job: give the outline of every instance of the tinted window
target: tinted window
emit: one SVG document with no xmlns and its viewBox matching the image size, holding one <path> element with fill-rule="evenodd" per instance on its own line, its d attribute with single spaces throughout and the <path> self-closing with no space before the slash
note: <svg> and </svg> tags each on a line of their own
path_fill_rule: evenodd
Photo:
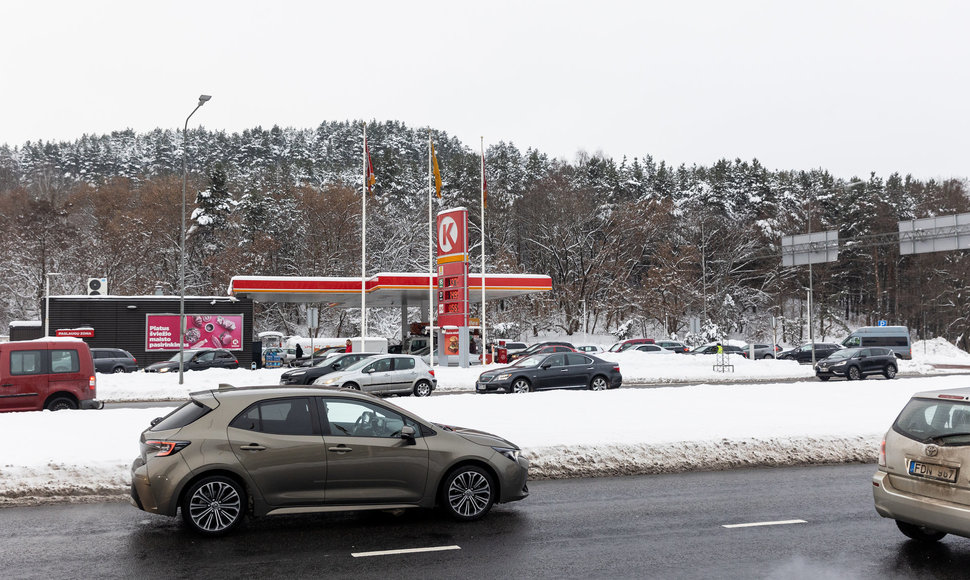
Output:
<svg viewBox="0 0 970 580">
<path fill-rule="evenodd" d="M 569 353 L 565 355 L 567 358 L 567 365 L 582 365 L 591 364 L 592 360 L 588 357 L 577 353 Z"/>
<path fill-rule="evenodd" d="M 261 432 L 270 434 L 293 435 L 313 435 L 312 416 L 309 408 L 310 400 L 302 397 L 289 399 L 273 399 L 256 403 L 239 415 L 230 423 L 230 427 Z"/>
<path fill-rule="evenodd" d="M 394 364 L 394 370 L 409 370 L 415 368 L 415 363 L 414 359 L 408 358 L 396 358 Z"/>
<path fill-rule="evenodd" d="M 42 361 L 44 351 L 36 350 L 30 351 L 11 351 L 11 355 L 10 362 L 11 366 L 10 371 L 12 375 L 21 375 L 40 374 L 44 372 Z"/>
<path fill-rule="evenodd" d="M 186 403 L 176 409 L 166 416 L 158 423 L 150 428 L 151 431 L 159 431 L 180 428 L 192 423 L 208 413 L 211 409 L 194 400 Z"/>
<path fill-rule="evenodd" d="M 553 366 L 551 367 L 564 366 L 565 364 L 565 354 L 557 354 L 548 357 L 543 364 L 545 365 L 547 364 Z"/>
<path fill-rule="evenodd" d="M 221 359 L 233 359 L 235 358 L 231 353 L 223 351 L 218 353 L 218 358 Z"/>
<path fill-rule="evenodd" d="M 948 401 L 933 399 L 911 399 L 893 425 L 893 429 L 906 436 L 919 441 L 927 442 L 931 440 L 939 445 L 970 445 L 970 406 L 963 402 Z"/>
<path fill-rule="evenodd" d="M 862 346 L 889 346 L 904 347 L 909 345 L 908 337 L 896 335 L 898 336 L 866 336 L 862 337 Z"/>
<path fill-rule="evenodd" d="M 80 372 L 79 358 L 77 350 L 50 350 L 51 362 L 51 373 L 75 373 Z"/>
</svg>

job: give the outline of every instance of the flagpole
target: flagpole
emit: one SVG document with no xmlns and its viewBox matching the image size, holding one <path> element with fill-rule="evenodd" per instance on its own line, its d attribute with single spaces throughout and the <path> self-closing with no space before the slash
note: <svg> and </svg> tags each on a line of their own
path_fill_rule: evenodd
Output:
<svg viewBox="0 0 970 580">
<path fill-rule="evenodd" d="M 366 314 L 366 293 L 365 289 L 366 283 L 366 204 L 368 175 L 367 158 L 366 122 L 363 122 L 363 131 L 362 164 L 363 169 L 362 192 L 362 212 L 361 245 L 362 255 L 361 264 L 361 337 L 366 338 L 367 329 Z"/>
<path fill-rule="evenodd" d="M 485 278 L 486 274 L 485 267 L 485 190 L 484 155 L 483 136 L 481 136 L 481 201 L 482 205 L 481 216 L 481 305 L 480 322 L 482 341 L 482 361 L 483 365 L 487 363 L 486 350 L 487 341 L 486 332 L 486 319 Z"/>
<path fill-rule="evenodd" d="M 429 356 L 430 364 L 433 368 L 435 362 L 434 341 L 434 324 L 435 316 L 434 285 L 434 276 L 435 272 L 434 265 L 433 214 L 432 205 L 433 201 L 432 188 L 433 190 L 432 169 L 432 150 L 431 131 L 429 127 L 428 171 L 428 224 L 429 246 L 429 347 Z"/>
</svg>

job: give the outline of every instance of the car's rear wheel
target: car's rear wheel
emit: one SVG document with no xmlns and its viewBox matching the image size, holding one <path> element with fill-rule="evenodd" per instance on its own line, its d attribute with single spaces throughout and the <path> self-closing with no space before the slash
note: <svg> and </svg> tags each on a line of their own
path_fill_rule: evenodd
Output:
<svg viewBox="0 0 970 580">
<path fill-rule="evenodd" d="M 442 492 L 442 503 L 445 509 L 451 517 L 464 521 L 470 521 L 478 519 L 486 515 L 494 503 L 496 489 L 490 474 L 480 467 L 470 465 L 457 468 L 446 476 Z"/>
<path fill-rule="evenodd" d="M 774 359 L 774 356 L 770 354 L 767 354 L 762 357 L 765 360 Z"/>
<path fill-rule="evenodd" d="M 199 533 L 212 536 L 224 534 L 236 527 L 242 520 L 245 514 L 246 494 L 242 486 L 234 480 L 224 476 L 208 476 L 193 484 L 183 498 L 181 509 L 183 519 L 190 528 Z"/>
<path fill-rule="evenodd" d="M 848 370 L 846 375 L 848 380 L 862 380 L 862 375 L 859 368 L 855 366 L 851 366 Z"/>
<path fill-rule="evenodd" d="M 114 373 L 122 373 L 126 372 L 125 368 L 122 366 L 117 366 L 112 369 L 113 374 Z"/>
<path fill-rule="evenodd" d="M 426 397 L 430 395 L 432 390 L 431 385 L 428 381 L 421 380 L 414 386 L 413 394 L 418 397 Z"/>
<path fill-rule="evenodd" d="M 595 391 L 607 390 L 609 387 L 609 383 L 606 378 L 600 375 L 597 375 L 592 378 L 589 385 L 589 389 Z"/>
<path fill-rule="evenodd" d="M 896 376 L 897 372 L 897 367 L 893 364 L 888 364 L 884 370 L 884 375 L 886 379 L 892 379 Z"/>
<path fill-rule="evenodd" d="M 897 520 L 896 525 L 903 534 L 912 539 L 922 542 L 937 542 L 947 535 L 947 533 L 930 528 Z"/>
<path fill-rule="evenodd" d="M 527 379 L 523 378 L 516 378 L 512 383 L 511 388 L 511 392 L 516 393 L 526 393 L 531 391 L 532 387 L 530 383 Z"/>
<path fill-rule="evenodd" d="M 78 405 L 76 401 L 69 397 L 63 396 L 59 396 L 52 399 L 46 404 L 45 408 L 51 411 L 70 410 L 74 410 L 78 408 Z"/>
</svg>

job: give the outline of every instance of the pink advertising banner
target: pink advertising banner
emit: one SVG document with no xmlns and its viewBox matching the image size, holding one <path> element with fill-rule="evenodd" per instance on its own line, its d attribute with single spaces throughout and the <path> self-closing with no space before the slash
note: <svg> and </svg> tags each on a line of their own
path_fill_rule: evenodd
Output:
<svg viewBox="0 0 970 580">
<path fill-rule="evenodd" d="M 228 315 L 186 314 L 186 340 L 184 348 L 188 349 L 205 348 L 222 348 L 230 350 L 242 350 L 243 346 L 242 335 L 243 315 L 239 314 Z M 146 351 L 179 351 L 179 314 L 148 314 L 146 324 Z"/>
</svg>

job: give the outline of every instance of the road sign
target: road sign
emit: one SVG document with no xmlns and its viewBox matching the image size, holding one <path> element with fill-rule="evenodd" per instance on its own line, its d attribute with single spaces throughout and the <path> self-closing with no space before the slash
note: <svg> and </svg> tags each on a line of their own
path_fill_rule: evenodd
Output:
<svg viewBox="0 0 970 580">
<path fill-rule="evenodd" d="M 877 326 L 883 327 L 887 326 L 887 321 L 885 320 L 880 320 L 877 322 Z"/>
</svg>

